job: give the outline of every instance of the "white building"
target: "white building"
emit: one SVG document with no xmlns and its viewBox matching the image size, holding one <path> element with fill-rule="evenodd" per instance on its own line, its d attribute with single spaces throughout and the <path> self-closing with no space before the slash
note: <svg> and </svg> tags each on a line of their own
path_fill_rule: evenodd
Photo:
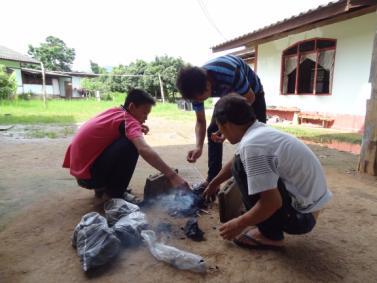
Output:
<svg viewBox="0 0 377 283">
<path fill-rule="evenodd" d="M 363 131 L 366 105 L 366 100 L 370 97 L 371 87 L 368 81 L 371 63 L 373 41 L 377 25 L 377 0 L 340 0 L 317 8 L 223 43 L 211 48 L 215 52 L 244 47 L 247 52 L 241 50 L 233 53 L 245 58 L 249 58 L 262 82 L 265 91 L 268 115 L 276 115 L 292 121 L 295 112 L 302 122 L 320 123 L 327 127 L 359 131 Z"/>
</svg>

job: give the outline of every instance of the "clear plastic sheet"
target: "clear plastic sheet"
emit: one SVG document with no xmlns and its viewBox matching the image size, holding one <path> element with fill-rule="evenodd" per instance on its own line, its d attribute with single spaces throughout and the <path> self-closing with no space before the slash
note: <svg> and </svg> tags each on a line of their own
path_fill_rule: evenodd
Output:
<svg viewBox="0 0 377 283">
<path fill-rule="evenodd" d="M 113 228 L 117 236 L 121 241 L 123 245 L 127 246 L 131 246 L 139 244 L 141 242 L 141 238 L 140 234 L 141 230 L 146 229 L 148 224 L 146 217 L 144 213 L 139 211 L 134 211 L 128 215 L 123 217 L 114 224 L 112 228 Z"/>
<path fill-rule="evenodd" d="M 143 230 L 141 233 L 141 237 L 145 240 L 151 253 L 157 260 L 166 262 L 179 269 L 184 270 L 189 270 L 194 272 L 203 273 L 207 271 L 207 267 L 204 259 L 200 256 L 186 251 L 180 250 L 174 247 L 157 242 L 156 236 L 154 231 L 150 230 Z"/>
<path fill-rule="evenodd" d="M 72 244 L 76 249 L 81 261 L 83 270 L 85 271 L 105 264 L 117 255 L 120 249 L 121 242 L 115 235 L 113 229 L 109 228 L 105 218 L 94 212 L 92 212 L 85 215 L 75 229 L 72 240 L 76 242 Z"/>
<path fill-rule="evenodd" d="M 107 220 L 110 227 L 112 226 L 119 220 L 123 217 L 133 212 L 138 211 L 140 210 L 139 206 L 136 205 L 119 198 L 114 198 L 107 201 L 104 205 L 105 215 Z"/>
</svg>

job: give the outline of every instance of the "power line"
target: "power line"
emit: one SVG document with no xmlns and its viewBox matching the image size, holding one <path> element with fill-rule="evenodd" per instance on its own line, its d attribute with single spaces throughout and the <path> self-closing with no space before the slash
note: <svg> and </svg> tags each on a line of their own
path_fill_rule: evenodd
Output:
<svg viewBox="0 0 377 283">
<path fill-rule="evenodd" d="M 225 41 L 227 40 L 225 36 L 223 34 L 219 29 L 210 15 L 206 6 L 205 5 L 204 1 L 202 2 L 201 0 L 197 0 L 197 2 L 201 9 L 204 15 L 210 24 L 217 32 L 223 39 Z"/>
</svg>

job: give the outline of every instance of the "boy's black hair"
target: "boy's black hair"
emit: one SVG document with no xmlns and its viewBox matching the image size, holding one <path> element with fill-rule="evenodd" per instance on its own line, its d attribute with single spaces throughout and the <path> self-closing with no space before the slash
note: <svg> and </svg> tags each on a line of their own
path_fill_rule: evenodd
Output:
<svg viewBox="0 0 377 283">
<path fill-rule="evenodd" d="M 205 92 L 207 88 L 207 82 L 208 78 L 206 70 L 198 67 L 186 66 L 179 71 L 177 78 L 176 85 L 183 98 L 191 100 L 195 99 L 199 95 Z"/>
<path fill-rule="evenodd" d="M 154 99 L 150 94 L 143 90 L 139 89 L 132 89 L 128 91 L 128 94 L 126 98 L 124 103 L 123 108 L 127 109 L 130 103 L 132 103 L 136 106 L 139 106 L 145 104 L 151 105 L 155 105 L 156 103 Z"/>
<path fill-rule="evenodd" d="M 227 123 L 225 122 L 230 122 L 237 125 L 242 125 L 251 124 L 255 122 L 256 118 L 254 111 L 252 107 L 245 98 L 240 95 L 235 93 L 231 93 L 223 97 L 216 103 L 213 114 L 214 119 L 221 125 Z"/>
</svg>

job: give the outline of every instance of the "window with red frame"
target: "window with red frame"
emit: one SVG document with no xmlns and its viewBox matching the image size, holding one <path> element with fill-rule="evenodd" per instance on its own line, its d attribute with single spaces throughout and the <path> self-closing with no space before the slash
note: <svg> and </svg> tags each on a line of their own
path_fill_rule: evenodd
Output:
<svg viewBox="0 0 377 283">
<path fill-rule="evenodd" d="M 284 95 L 296 94 L 301 95 L 307 94 L 314 95 L 322 95 L 331 94 L 335 58 L 336 40 L 332 39 L 324 39 L 318 38 L 297 43 L 283 51 L 282 59 L 281 92 Z"/>
</svg>

